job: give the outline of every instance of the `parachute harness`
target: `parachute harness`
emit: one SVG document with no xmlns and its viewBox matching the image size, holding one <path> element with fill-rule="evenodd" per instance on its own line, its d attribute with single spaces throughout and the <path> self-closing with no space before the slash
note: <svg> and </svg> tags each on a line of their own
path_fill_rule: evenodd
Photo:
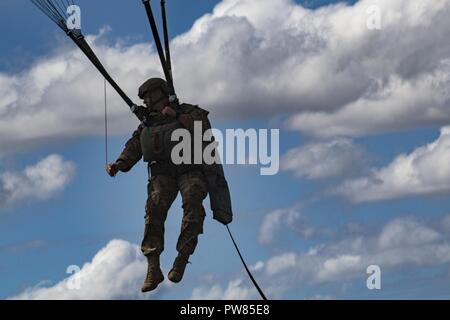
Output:
<svg viewBox="0 0 450 320">
<path fill-rule="evenodd" d="M 65 9 L 74 4 L 73 0 L 29 0 L 35 5 L 64 31 L 86 56 L 104 77 L 105 126 L 105 145 L 106 163 L 108 163 L 108 141 L 107 108 L 106 81 L 110 84 L 121 97 L 140 121 L 144 122 L 146 121 L 144 108 L 136 105 L 131 100 L 116 83 L 106 70 L 94 52 L 86 41 L 80 29 L 68 29 L 67 24 L 69 17 Z M 145 8 L 157 49 L 163 70 L 169 89 L 169 100 L 172 107 L 178 112 L 179 110 L 179 101 L 175 92 L 172 74 L 172 70 L 169 45 L 169 40 L 165 5 L 167 0 L 160 0 L 161 6 L 165 48 L 165 54 L 164 52 L 156 23 L 150 3 L 150 0 L 142 0 Z M 233 237 L 228 225 L 226 225 L 227 230 L 238 254 L 252 282 L 261 296 L 263 300 L 267 299 L 251 273 Z"/>
</svg>

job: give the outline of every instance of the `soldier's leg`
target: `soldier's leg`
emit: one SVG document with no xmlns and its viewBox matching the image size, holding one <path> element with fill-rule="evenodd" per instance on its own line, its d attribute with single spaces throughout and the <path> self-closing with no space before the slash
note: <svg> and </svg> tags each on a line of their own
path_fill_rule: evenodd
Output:
<svg viewBox="0 0 450 320">
<path fill-rule="evenodd" d="M 175 199 L 178 193 L 178 187 L 176 179 L 174 177 L 167 175 L 156 175 L 152 176 L 148 186 L 148 197 L 146 205 L 145 227 L 144 236 L 141 247 L 143 254 L 147 256 L 153 254 L 160 255 L 164 248 L 164 224 L 167 217 L 167 213 L 171 205 Z"/>
<path fill-rule="evenodd" d="M 202 203 L 207 195 L 207 189 L 205 177 L 201 171 L 193 171 L 184 174 L 178 178 L 178 185 L 182 196 L 183 206 L 183 216 L 180 236 L 179 236 L 177 244 L 177 250 L 179 253 L 175 261 L 172 269 L 169 273 L 169 279 L 174 282 L 178 282 L 182 279 L 186 265 L 188 261 L 188 257 L 194 252 L 198 242 L 198 236 L 203 233 L 203 224 L 205 216 L 205 211 Z"/>
<path fill-rule="evenodd" d="M 178 181 L 179 190 L 182 196 L 183 210 L 183 216 L 180 235 L 177 244 L 177 251 L 182 254 L 188 256 L 194 253 L 198 240 L 198 235 L 203 233 L 203 225 L 206 214 L 202 203 L 207 195 L 207 187 L 205 177 L 201 171 L 191 171 L 181 176 Z"/>
<path fill-rule="evenodd" d="M 164 225 L 170 206 L 176 197 L 178 192 L 177 180 L 169 176 L 161 175 L 153 175 L 148 186 L 148 197 L 146 205 L 145 227 L 144 238 L 142 242 L 141 249 L 144 255 L 146 255 L 148 263 L 147 274 L 142 288 L 142 292 L 146 292 L 154 290 L 164 279 L 160 266 L 160 255 L 164 248 Z"/>
</svg>

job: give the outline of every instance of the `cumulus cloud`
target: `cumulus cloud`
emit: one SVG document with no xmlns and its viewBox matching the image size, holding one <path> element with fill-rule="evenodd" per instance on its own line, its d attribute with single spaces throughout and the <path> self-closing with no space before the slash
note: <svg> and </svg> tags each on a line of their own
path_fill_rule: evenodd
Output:
<svg viewBox="0 0 450 320">
<path fill-rule="evenodd" d="M 194 288 L 192 294 L 191 299 L 196 300 L 245 300 L 256 299 L 258 296 L 257 290 L 244 284 L 242 279 L 236 279 L 229 282 L 226 288 L 224 289 L 219 285 L 214 285 L 211 287 L 200 287 Z"/>
<path fill-rule="evenodd" d="M 450 1 L 406 0 L 360 0 L 355 5 L 339 4 L 312 10 L 305 8 L 291 0 L 223 0 L 214 9 L 197 20 L 189 31 L 172 40 L 175 79 L 181 100 L 199 104 L 211 110 L 215 116 L 271 116 L 277 114 L 296 114 L 289 122 L 289 127 L 320 136 L 355 135 L 425 125 L 441 125 L 449 122 L 449 60 L 450 46 L 445 36 L 450 30 L 450 24 L 447 18 L 450 12 Z M 103 117 L 102 79 L 81 53 L 67 44 L 47 56 L 38 58 L 31 67 L 16 74 L 0 73 L 0 149 L 23 148 L 67 137 L 97 134 L 101 132 Z M 119 41 L 114 46 L 101 42 L 101 34 L 87 38 L 106 67 L 136 102 L 136 89 L 146 78 L 160 74 L 160 67 L 154 48 L 145 43 L 125 45 Z M 118 96 L 111 93 L 109 99 L 111 129 L 113 133 L 124 133 L 137 124 Z M 367 29 L 367 7 L 374 4 L 380 7 L 382 16 L 382 30 Z"/>
<path fill-rule="evenodd" d="M 278 209 L 268 213 L 264 218 L 259 231 L 259 242 L 266 245 L 271 244 L 276 244 L 281 232 L 283 232 L 286 228 L 307 239 L 317 235 L 317 230 L 310 225 L 310 224 L 300 211 L 300 206 L 297 205 L 289 208 Z"/>
<path fill-rule="evenodd" d="M 366 270 L 369 265 L 378 265 L 384 273 L 394 272 L 400 270 L 413 270 L 416 266 L 423 270 L 428 267 L 450 264 L 450 240 L 448 223 L 450 216 L 446 216 L 436 220 L 419 220 L 413 217 L 406 216 L 389 221 L 377 231 L 369 232 L 362 230 L 358 232 L 342 233 L 340 238 L 313 246 L 302 252 L 291 251 L 278 254 L 262 262 L 258 262 L 258 268 L 253 269 L 255 278 L 260 280 L 261 286 L 271 293 L 272 298 L 282 298 L 289 291 L 295 292 L 299 288 L 307 287 L 316 289 L 327 284 L 342 284 L 360 279 L 364 284 L 367 277 Z"/>
<path fill-rule="evenodd" d="M 422 272 L 428 267 L 445 266 L 450 264 L 450 214 L 437 219 L 423 220 L 410 216 L 406 216 L 390 220 L 377 230 L 368 230 L 363 228 L 349 232 L 340 232 L 339 239 L 333 236 L 328 241 L 314 245 L 302 251 L 291 251 L 279 253 L 264 261 L 259 261 L 251 268 L 254 276 L 269 298 L 274 299 L 285 299 L 289 293 L 296 293 L 295 297 L 300 298 L 298 294 L 300 289 L 306 294 L 305 298 L 318 299 L 321 295 L 316 293 L 327 285 L 338 286 L 360 281 L 365 284 L 367 277 L 367 267 L 371 265 L 378 265 L 384 274 L 391 274 L 397 271 L 413 270 L 418 267 Z M 245 299 L 247 294 L 253 294 L 249 297 L 257 297 L 257 292 L 250 282 L 244 282 L 238 277 L 232 277 L 224 289 L 220 284 L 204 285 L 194 289 L 192 297 L 202 299 L 219 299 L 228 293 L 233 292 L 232 298 Z"/>
<path fill-rule="evenodd" d="M 438 265 L 450 262 L 450 249 L 449 238 L 445 230 L 436 227 L 431 223 L 418 220 L 412 217 L 404 217 L 395 219 L 387 223 L 378 234 L 372 236 L 356 235 L 346 238 L 336 243 L 323 246 L 317 250 L 304 255 L 298 255 L 297 265 L 311 265 L 312 261 L 317 267 L 309 271 L 312 280 L 317 282 L 334 281 L 340 278 L 363 276 L 367 267 L 372 264 L 378 265 L 384 270 L 405 267 L 421 266 L 422 267 Z"/>
<path fill-rule="evenodd" d="M 28 288 L 21 293 L 9 298 L 16 300 L 103 300 L 138 299 L 157 299 L 163 296 L 172 286 L 166 279 L 154 292 L 143 294 L 139 291 L 146 273 L 147 263 L 138 246 L 127 241 L 115 239 L 111 241 L 94 256 L 91 261 L 84 264 L 78 272 L 74 273 L 56 284 L 52 285 L 47 281 L 42 281 L 34 287 Z M 234 300 L 239 299 L 252 299 L 257 298 L 258 293 L 241 279 L 234 279 L 223 290 L 219 284 L 211 287 L 199 287 L 193 289 L 191 299 L 209 300 L 214 299 Z"/>
<path fill-rule="evenodd" d="M 441 88 L 450 86 L 450 60 L 442 63 L 433 74 L 424 74 L 412 83 L 392 76 L 385 86 L 374 94 L 377 96 L 362 97 L 344 106 L 337 111 L 327 112 L 304 112 L 292 117 L 288 122 L 288 127 L 308 133 L 317 137 L 354 136 L 354 137 L 385 132 L 413 129 L 418 127 L 447 125 L 450 121 L 449 108 L 450 94 Z"/>
<path fill-rule="evenodd" d="M 376 232 L 353 232 L 349 234 L 343 234 L 341 238 L 314 246 L 302 252 L 291 251 L 278 254 L 264 261 L 259 261 L 252 268 L 252 272 L 266 294 L 271 298 L 283 298 L 287 292 L 306 286 L 319 287 L 326 284 L 339 284 L 358 279 L 365 282 L 367 266 L 375 264 L 379 265 L 384 273 L 420 267 L 421 269 L 450 263 L 450 247 L 449 226 L 450 216 L 445 216 L 438 220 L 426 221 L 411 217 L 396 218 L 388 222 Z M 171 288 L 165 281 L 154 293 L 145 296 L 138 291 L 145 275 L 146 263 L 138 246 L 122 240 L 112 240 L 76 273 L 54 285 L 42 282 L 9 299 L 132 299 L 160 298 Z M 210 284 L 211 280 L 192 289 L 191 299 L 223 299 L 227 300 L 256 299 L 260 296 L 250 282 L 240 277 L 234 277 L 225 284 Z"/>
<path fill-rule="evenodd" d="M 64 45 L 49 56 L 38 58 L 30 68 L 18 74 L 10 75 L 0 73 L 0 81 L 3 85 L 0 90 L 0 149 L 5 153 L 19 149 L 26 149 L 64 139 L 100 133 L 103 115 L 103 80 L 94 67 L 90 65 L 86 57 L 72 46 Z M 88 41 L 93 44 L 94 49 L 102 59 L 114 78 L 123 85 L 123 89 L 134 97 L 139 83 L 148 76 L 157 74 L 158 67 L 156 62 L 152 58 L 149 46 L 145 44 L 123 47 L 119 44 L 110 47 L 105 44 L 100 44 L 104 30 L 99 35 L 87 37 Z M 133 128 L 135 124 L 127 106 L 122 102 L 118 96 L 109 89 L 108 106 L 112 133 L 124 132 Z"/>
<path fill-rule="evenodd" d="M 18 295 L 10 298 L 11 299 L 56 300 L 77 300 L 81 299 L 94 300 L 142 299 L 151 298 L 156 298 L 163 292 L 166 285 L 164 284 L 154 292 L 149 294 L 145 294 L 140 293 L 140 288 L 146 272 L 146 262 L 138 246 L 122 240 L 112 240 L 94 256 L 92 260 L 84 265 L 79 272 L 73 274 L 55 285 L 46 287 L 41 285 L 29 288 Z"/>
<path fill-rule="evenodd" d="M 373 1 L 358 1 L 354 6 L 329 9 L 326 15 L 328 27 L 325 32 L 327 41 L 324 48 L 319 54 L 303 63 L 297 70 L 305 70 L 308 65 L 317 67 L 315 73 L 325 79 L 324 93 L 332 107 L 327 110 L 312 110 L 299 113 L 288 121 L 288 127 L 322 137 L 353 136 L 408 129 L 426 125 L 442 126 L 450 122 L 449 67 L 450 46 L 443 44 L 443 34 L 436 34 L 433 30 L 440 29 L 449 30 L 450 26 L 446 18 L 450 11 L 450 1 L 431 2 L 424 0 L 411 1 L 403 0 L 377 0 Z M 373 5 L 380 10 L 381 30 L 372 30 L 366 27 L 368 14 L 367 9 Z M 336 91 L 328 90 L 329 82 Z"/>
<path fill-rule="evenodd" d="M 267 262 L 265 266 L 265 272 L 270 275 L 273 275 L 284 271 L 296 266 L 296 254 L 291 252 L 289 253 L 284 253 L 277 256 L 273 257 L 269 260 Z"/>
<path fill-rule="evenodd" d="M 297 177 L 305 177 L 309 179 L 323 179 L 347 175 L 354 175 L 361 172 L 365 168 L 365 163 L 368 158 L 363 148 L 354 144 L 350 139 L 336 139 L 331 141 L 311 143 L 304 146 L 292 149 L 287 152 L 282 159 L 281 166 L 282 170 L 289 171 L 293 171 Z"/>
<path fill-rule="evenodd" d="M 450 245 L 447 231 L 410 217 L 406 217 L 393 220 L 386 224 L 379 234 L 372 237 L 365 237 L 361 235 L 350 237 L 334 244 L 323 247 L 312 253 L 298 257 L 298 262 L 300 266 L 306 261 L 316 261 L 318 268 L 312 273 L 314 281 L 328 281 L 342 277 L 352 277 L 353 273 L 362 275 L 367 267 L 372 264 L 378 265 L 385 270 L 402 267 L 406 268 L 414 266 L 426 267 L 450 262 Z"/>
<path fill-rule="evenodd" d="M 354 202 L 376 201 L 388 199 L 392 199 L 410 196 L 450 194 L 450 127 L 446 127 L 441 129 L 440 137 L 435 141 L 427 145 L 418 148 L 409 154 L 402 154 L 396 157 L 391 163 L 384 167 L 379 169 L 373 169 L 369 176 L 348 180 L 344 182 L 339 186 L 333 192 L 347 197 Z"/>
<path fill-rule="evenodd" d="M 22 172 L 14 172 L 8 171 L 0 172 L 0 208 L 12 205 L 18 202 L 32 200 L 44 200 L 50 198 L 58 192 L 65 188 L 72 178 L 75 170 L 75 166 L 72 162 L 65 161 L 60 155 L 54 154 L 45 158 L 34 165 L 26 167 Z"/>
</svg>

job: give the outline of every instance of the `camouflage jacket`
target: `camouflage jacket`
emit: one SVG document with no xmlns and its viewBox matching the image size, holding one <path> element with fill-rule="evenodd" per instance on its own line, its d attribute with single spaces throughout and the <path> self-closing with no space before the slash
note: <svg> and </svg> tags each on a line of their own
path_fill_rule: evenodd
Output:
<svg viewBox="0 0 450 320">
<path fill-rule="evenodd" d="M 178 166 L 174 169 L 175 166 L 169 162 L 166 164 L 157 164 L 155 169 L 151 164 L 151 174 L 161 172 L 178 175 L 195 167 L 202 170 L 207 181 L 210 204 L 214 219 L 224 224 L 230 223 L 233 219 L 231 198 L 228 186 L 221 163 L 209 165 L 184 165 Z M 122 153 L 117 160 L 123 163 L 121 171 L 127 172 L 143 158 L 140 135 L 144 127 L 142 123 L 133 134 L 131 138 L 128 140 Z M 191 115 L 194 121 L 202 120 L 203 132 L 212 128 L 207 116 L 209 112 L 194 105 L 186 104 L 182 104 L 181 107 L 182 112 Z M 149 117 L 150 123 L 155 126 L 171 123 L 178 120 L 161 114 L 156 112 L 152 112 Z"/>
<path fill-rule="evenodd" d="M 137 129 L 133 132 L 132 137 L 126 142 L 125 147 L 121 154 L 116 161 L 122 163 L 122 172 L 129 172 L 135 164 L 141 160 L 143 156 L 140 138 L 144 125 L 140 124 Z M 212 128 L 207 117 L 209 112 L 195 105 L 185 104 L 181 104 L 180 107 L 182 113 L 191 115 L 194 121 L 203 121 L 204 126 L 202 131 Z M 169 116 L 156 112 L 150 112 L 148 119 L 152 126 L 157 126 L 172 123 L 178 120 Z"/>
</svg>

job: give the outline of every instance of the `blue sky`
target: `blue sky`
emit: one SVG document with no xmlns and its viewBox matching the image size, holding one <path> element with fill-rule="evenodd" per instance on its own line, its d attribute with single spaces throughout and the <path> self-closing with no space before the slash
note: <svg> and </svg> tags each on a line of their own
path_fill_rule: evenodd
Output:
<svg viewBox="0 0 450 320">
<path fill-rule="evenodd" d="M 249 86 L 250 99 L 239 96 L 240 91 L 231 85 L 224 95 L 192 101 L 202 92 L 189 93 L 191 77 L 181 65 L 177 69 L 180 86 L 191 103 L 199 103 L 207 109 L 213 103 L 211 119 L 216 128 L 280 128 L 281 171 L 276 176 L 260 176 L 258 166 L 225 166 L 236 218 L 231 227 L 246 258 L 269 297 L 284 299 L 336 298 L 340 299 L 449 298 L 450 257 L 447 259 L 450 227 L 449 144 L 449 98 L 428 105 L 427 94 L 433 93 L 422 76 L 447 86 L 448 69 L 443 68 L 450 52 L 449 46 L 416 30 L 417 24 L 407 22 L 405 41 L 397 46 L 418 45 L 402 55 L 390 47 L 404 26 L 390 20 L 375 38 L 378 50 L 365 52 L 368 38 L 349 28 L 344 34 L 339 21 L 365 13 L 367 1 L 329 6 L 337 1 L 278 1 L 308 12 L 302 21 L 310 21 L 306 35 L 297 29 L 295 14 L 286 19 L 286 30 L 299 38 L 300 51 L 285 59 L 292 67 L 274 62 L 284 73 L 273 70 L 274 78 L 287 83 L 285 94 L 273 85 L 268 93 Z M 49 118 L 52 111 L 76 115 L 71 125 L 62 115 L 54 130 L 43 131 L 41 139 L 22 138 L 23 129 L 40 133 L 39 128 L 17 128 L 0 140 L 0 192 L 6 190 L 7 172 L 23 179 L 26 167 L 35 166 L 51 155 L 57 155 L 56 164 L 64 168 L 60 174 L 66 181 L 41 197 L 42 190 L 28 190 L 40 185 L 31 179 L 16 185 L 26 189 L 5 205 L 0 194 L 0 299 L 27 293 L 39 298 L 43 287 L 50 291 L 68 276 L 67 266 L 78 265 L 95 280 L 95 272 L 83 266 L 102 250 L 108 258 L 116 256 L 117 268 L 123 269 L 134 261 L 127 254 L 141 241 L 147 180 L 146 165 L 141 162 L 130 172 L 111 179 L 104 172 L 105 159 L 101 117 L 103 96 L 101 77 L 92 82 L 100 88 L 92 103 L 80 100 L 84 107 L 47 104 L 43 107 Z M 30 70 L 74 50 L 53 24 L 27 1 L 5 0 L 0 5 L 0 27 L 6 39 L 0 43 L 0 78 L 28 100 Z M 205 201 L 208 217 L 196 252 L 181 285 L 163 287 L 149 298 L 174 299 L 201 298 L 257 298 L 223 226 L 212 220 L 209 201 Z M 94 34 L 107 25 L 111 29 L 96 42 L 100 59 L 109 62 L 128 56 L 154 59 L 141 69 L 150 72 L 158 66 L 154 50 L 133 55 L 133 46 L 150 43 L 149 27 L 140 1 L 80 1 L 83 33 Z M 222 1 L 188 1 L 174 0 L 169 2 L 170 31 L 173 37 L 185 34 L 199 18 L 209 14 Z M 109 160 L 114 160 L 136 126 L 117 96 L 110 94 L 112 135 L 110 139 Z M 162 258 L 163 270 L 168 271 L 176 254 L 175 247 L 181 221 L 181 205 L 179 197 L 170 210 L 166 225 L 166 248 Z M 257 35 L 267 32 L 266 42 L 277 41 L 265 26 L 268 17 L 250 5 L 237 10 L 235 14 L 248 18 Z M 0 92 L 0 133 L 6 132 L 8 116 L 34 111 L 8 101 L 6 92 Z M 215 13 L 204 26 L 212 29 L 221 23 L 230 23 L 215 30 L 218 37 L 225 29 L 252 30 L 242 21 L 226 20 L 224 13 Z M 134 82 L 154 75 L 136 72 L 135 78 L 115 65 L 109 66 L 135 102 Z M 255 74 L 243 76 L 257 79 L 267 74 L 260 71 L 281 56 L 298 49 L 293 44 L 283 52 L 264 51 Z M 103 282 L 86 284 L 90 293 L 79 298 L 142 298 L 140 294 L 101 293 Z M 371 291 L 366 288 L 366 266 L 377 263 L 382 269 L 382 289 Z M 450 26 L 440 19 L 440 12 L 448 13 L 449 5 L 435 9 L 429 4 L 422 19 L 433 19 L 443 28 Z M 212 69 L 213 80 L 203 78 L 199 83 L 231 83 L 233 78 L 219 73 L 206 62 L 196 68 Z M 68 83 L 49 92 L 36 106 L 53 101 L 52 97 L 84 84 L 79 80 L 76 84 Z M 182 48 L 195 50 L 195 46 L 177 43 L 173 61 L 198 61 Z M 406 1 L 396 0 L 391 8 L 384 0 L 379 4 L 383 10 L 396 12 Z M 92 108 L 93 124 L 76 123 L 87 108 Z M 395 96 L 396 91 L 401 95 L 410 92 L 417 105 L 409 106 Z M 126 276 L 139 285 L 144 276 L 138 272 Z M 103 272 L 113 281 L 118 281 L 113 266 Z M 236 33 L 236 46 L 243 46 L 245 35 Z M 349 44 L 357 44 L 351 54 L 339 50 Z M 331 66 L 329 80 L 320 65 Z M 325 60 L 314 67 L 315 55 Z M 196 44 L 209 50 L 208 40 Z M 421 62 L 435 58 L 436 66 Z M 337 46 L 330 35 L 335 36 L 343 43 Z M 137 257 L 140 272 L 144 263 L 141 257 Z M 394 67 L 390 66 L 392 57 L 399 58 Z M 140 289 L 125 287 L 123 293 Z M 331 61 L 343 63 L 338 69 Z M 347 84 L 348 74 L 355 84 Z M 86 62 L 82 70 L 90 70 Z M 109 242 L 120 238 L 120 243 Z M 316 117 L 306 118 L 314 112 Z"/>
</svg>

